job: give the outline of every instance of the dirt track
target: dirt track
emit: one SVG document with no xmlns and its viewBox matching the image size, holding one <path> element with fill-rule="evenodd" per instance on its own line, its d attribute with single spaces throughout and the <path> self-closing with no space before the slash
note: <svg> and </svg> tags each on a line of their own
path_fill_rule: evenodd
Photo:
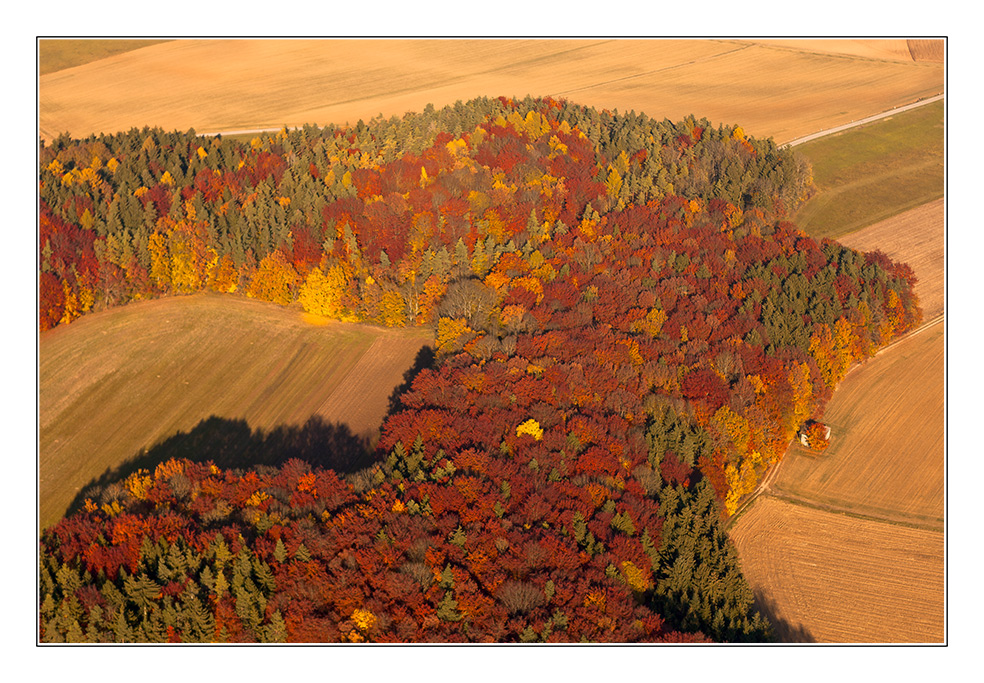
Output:
<svg viewBox="0 0 984 683">
<path fill-rule="evenodd" d="M 886 118 L 893 116 L 899 113 L 943 99 L 943 95 L 938 95 L 914 103 L 898 107 L 894 107 L 890 110 L 852 122 L 827 129 L 796 139 L 786 143 L 789 147 L 796 146 L 829 135 L 841 132 Z"/>
</svg>

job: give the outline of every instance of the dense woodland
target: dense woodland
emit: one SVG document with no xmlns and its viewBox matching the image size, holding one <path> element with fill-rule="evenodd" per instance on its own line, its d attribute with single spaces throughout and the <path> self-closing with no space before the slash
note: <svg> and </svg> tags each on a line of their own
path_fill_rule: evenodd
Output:
<svg viewBox="0 0 984 683">
<path fill-rule="evenodd" d="M 486 99 L 346 128 L 309 126 L 241 142 L 147 129 L 77 141 L 62 137 L 40 150 L 39 329 L 66 323 L 90 311 L 143 298 L 211 290 L 298 306 L 317 316 L 393 326 L 433 325 L 437 359 L 418 373 L 384 423 L 373 466 L 351 475 L 293 460 L 280 467 L 221 469 L 190 454 L 132 474 L 41 535 L 40 636 L 43 641 L 759 641 L 771 638 L 722 528 L 802 425 L 821 416 L 833 389 L 851 366 L 920 322 L 911 269 L 878 253 L 863 254 L 804 235 L 784 218 L 812 190 L 809 167 L 789 150 L 692 117 L 678 123 L 590 109 L 562 101 Z"/>
</svg>

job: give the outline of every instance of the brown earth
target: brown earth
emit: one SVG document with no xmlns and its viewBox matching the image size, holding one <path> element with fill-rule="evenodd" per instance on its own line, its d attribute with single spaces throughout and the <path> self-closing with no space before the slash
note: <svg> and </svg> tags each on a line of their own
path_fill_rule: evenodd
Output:
<svg viewBox="0 0 984 683">
<path fill-rule="evenodd" d="M 758 499 L 730 532 L 741 559 L 742 571 L 755 590 L 760 607 L 772 617 L 781 638 L 787 642 L 856 643 L 940 643 L 945 639 L 944 563 L 944 542 L 942 533 L 832 513 L 768 497 Z"/>
<path fill-rule="evenodd" d="M 924 320 L 928 322 L 944 313 L 945 257 L 944 200 L 940 199 L 843 237 L 838 240 L 846 246 L 864 251 L 879 249 L 895 260 L 907 263 L 912 267 L 917 278 L 916 291 L 923 309 Z"/>
<path fill-rule="evenodd" d="M 946 46 L 944 40 L 909 39 L 906 42 L 913 60 L 918 62 L 919 61 L 943 63 L 945 59 Z"/>
<path fill-rule="evenodd" d="M 67 130 L 74 137 L 150 126 L 204 132 L 222 132 L 305 124 L 352 123 L 381 114 L 387 117 L 423 109 L 429 103 L 439 107 L 480 96 L 556 96 L 599 108 L 642 111 L 653 117 L 677 119 L 692 113 L 716 123 L 741 124 L 749 134 L 783 142 L 943 92 L 943 65 L 902 59 L 907 41 L 807 41 L 670 40 L 497 40 L 195 40 L 173 40 L 40 77 L 40 134 L 48 140 Z"/>
<path fill-rule="evenodd" d="M 429 330 L 393 330 L 342 323 L 314 326 L 305 322 L 298 310 L 236 297 L 205 294 L 141 302 L 90 315 L 40 335 L 40 451 L 40 520 L 42 527 L 59 519 L 77 492 L 91 480 L 179 432 L 187 433 L 209 417 L 244 421 L 251 430 L 300 425 L 313 416 L 344 425 L 354 434 L 374 438 L 386 412 L 389 397 L 422 346 L 433 341 Z M 348 384 L 358 383 L 357 397 Z"/>
</svg>

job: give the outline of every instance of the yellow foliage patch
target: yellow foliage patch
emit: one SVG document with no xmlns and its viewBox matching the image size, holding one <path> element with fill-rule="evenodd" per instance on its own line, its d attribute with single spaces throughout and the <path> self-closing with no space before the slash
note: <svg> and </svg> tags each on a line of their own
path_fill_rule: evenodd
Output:
<svg viewBox="0 0 984 683">
<path fill-rule="evenodd" d="M 652 580 L 650 574 L 636 566 L 632 561 L 624 561 L 621 565 L 623 575 L 626 581 L 632 590 L 638 592 L 644 592 L 652 587 Z"/>
<path fill-rule="evenodd" d="M 463 336 L 473 332 L 464 318 L 453 318 L 441 317 L 438 322 L 438 327 L 436 343 L 439 351 L 444 351 L 449 350 L 457 346 L 456 342 Z"/>
<path fill-rule="evenodd" d="M 537 421 L 531 418 L 527 420 L 518 426 L 516 432 L 517 436 L 521 436 L 525 434 L 531 436 L 536 440 L 541 440 L 543 435 L 543 430 Z"/>
<path fill-rule="evenodd" d="M 141 469 L 130 475 L 125 481 L 124 486 L 136 499 L 145 499 L 147 492 L 151 487 L 153 482 L 147 470 Z"/>
<path fill-rule="evenodd" d="M 251 495 L 245 502 L 244 505 L 249 507 L 253 507 L 258 506 L 264 501 L 270 497 L 263 491 L 258 490 Z"/>
<path fill-rule="evenodd" d="M 155 470 L 154 474 L 154 478 L 158 480 L 167 479 L 177 474 L 183 473 L 184 469 L 184 462 L 172 458 L 158 465 Z"/>
<path fill-rule="evenodd" d="M 113 500 L 111 503 L 105 504 L 100 509 L 109 517 L 114 517 L 122 512 L 122 508 L 117 500 Z"/>
</svg>

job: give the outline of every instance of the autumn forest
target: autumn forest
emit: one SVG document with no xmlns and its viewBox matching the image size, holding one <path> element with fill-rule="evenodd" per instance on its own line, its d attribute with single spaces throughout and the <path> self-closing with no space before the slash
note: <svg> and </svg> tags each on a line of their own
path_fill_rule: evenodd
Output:
<svg viewBox="0 0 984 683">
<path fill-rule="evenodd" d="M 774 629 L 757 610 L 724 527 L 803 426 L 822 419 L 825 404 L 849 369 L 921 322 L 912 270 L 878 252 L 863 253 L 800 232 L 788 217 L 814 191 L 810 166 L 791 149 L 747 136 L 740 127 L 690 117 L 678 122 L 588 108 L 561 100 L 485 98 L 349 127 L 311 125 L 241 140 L 148 128 L 78 140 L 63 136 L 40 148 L 39 329 L 43 332 L 92 312 L 144 299 L 208 291 L 288 305 L 318 318 L 393 327 L 430 326 L 436 347 L 394 400 L 367 468 L 341 473 L 295 459 L 274 467 L 226 468 L 191 457 L 174 457 L 103 487 L 77 511 L 41 533 L 39 640 L 50 642 L 768 642 Z"/>
</svg>

